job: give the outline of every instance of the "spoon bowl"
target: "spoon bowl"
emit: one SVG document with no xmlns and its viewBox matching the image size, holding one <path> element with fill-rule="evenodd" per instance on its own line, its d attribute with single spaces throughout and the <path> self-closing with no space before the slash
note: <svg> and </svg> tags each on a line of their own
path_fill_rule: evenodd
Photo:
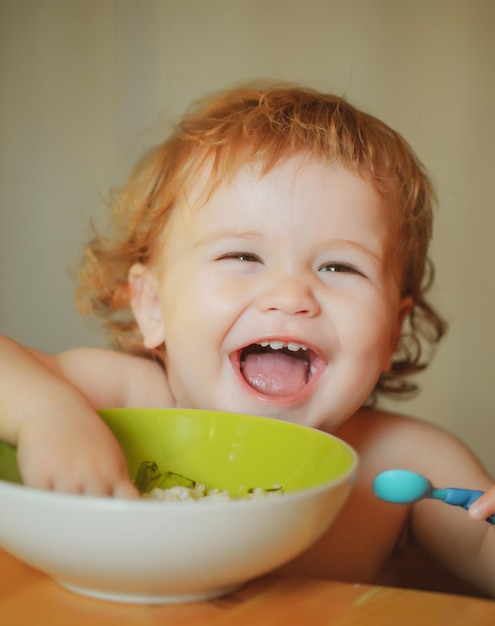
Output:
<svg viewBox="0 0 495 626">
<path fill-rule="evenodd" d="M 433 491 L 433 487 L 429 480 L 423 476 L 414 472 L 402 469 L 391 469 L 380 474 L 375 478 L 374 485 L 374 492 L 380 498 L 388 502 L 402 504 L 412 503 L 424 498 L 430 496 Z"/>
</svg>

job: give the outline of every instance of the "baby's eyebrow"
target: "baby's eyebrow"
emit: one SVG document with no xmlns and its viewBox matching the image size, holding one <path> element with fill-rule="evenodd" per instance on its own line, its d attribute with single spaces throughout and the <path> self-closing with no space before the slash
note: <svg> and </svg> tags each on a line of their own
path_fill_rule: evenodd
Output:
<svg viewBox="0 0 495 626">
<path fill-rule="evenodd" d="M 262 235 L 261 233 L 253 231 L 244 231 L 229 229 L 224 229 L 218 230 L 209 233 L 197 241 L 196 245 L 200 246 L 219 241 L 233 239 L 241 239 L 252 240 L 259 239 Z"/>
<path fill-rule="evenodd" d="M 382 251 L 376 250 L 372 247 L 364 243 L 358 241 L 343 239 L 333 239 L 326 242 L 327 247 L 338 245 L 343 247 L 343 249 L 348 248 L 353 249 L 357 249 L 381 262 L 386 254 L 386 250 L 384 248 Z"/>
</svg>

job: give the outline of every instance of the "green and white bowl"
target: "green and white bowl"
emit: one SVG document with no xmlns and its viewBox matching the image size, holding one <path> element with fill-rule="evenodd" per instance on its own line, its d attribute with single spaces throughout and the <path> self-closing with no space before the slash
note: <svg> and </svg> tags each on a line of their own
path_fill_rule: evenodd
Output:
<svg viewBox="0 0 495 626">
<path fill-rule="evenodd" d="M 329 528 L 348 496 L 358 464 L 357 455 L 345 442 L 319 431 L 275 419 L 210 411 L 174 409 L 113 409 L 99 411 L 123 447 L 132 478 L 143 461 L 155 461 L 161 469 L 186 476 L 211 488 L 227 489 L 234 499 L 219 501 L 164 502 L 146 498 L 130 500 L 57 493 L 28 487 L 21 484 L 16 462 L 15 449 L 0 441 L 0 545 L 18 558 L 53 577 L 59 584 L 78 593 L 115 601 L 151 603 L 195 601 L 222 595 L 294 558 L 310 546 Z M 250 488 L 270 488 L 274 485 L 282 485 L 283 495 L 248 500 L 242 497 Z"/>
</svg>

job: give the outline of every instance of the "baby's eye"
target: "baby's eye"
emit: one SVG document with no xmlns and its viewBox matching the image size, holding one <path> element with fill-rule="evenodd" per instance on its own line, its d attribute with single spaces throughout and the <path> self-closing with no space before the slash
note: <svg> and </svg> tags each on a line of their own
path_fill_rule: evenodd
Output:
<svg viewBox="0 0 495 626">
<path fill-rule="evenodd" d="M 337 262 L 330 262 L 323 265 L 319 267 L 318 271 L 321 272 L 347 273 L 361 274 L 355 267 L 345 263 Z"/>
<path fill-rule="evenodd" d="M 261 258 L 257 255 L 253 253 L 238 251 L 240 252 L 234 252 L 226 254 L 221 256 L 219 260 L 237 260 L 245 262 L 262 263 Z"/>
</svg>

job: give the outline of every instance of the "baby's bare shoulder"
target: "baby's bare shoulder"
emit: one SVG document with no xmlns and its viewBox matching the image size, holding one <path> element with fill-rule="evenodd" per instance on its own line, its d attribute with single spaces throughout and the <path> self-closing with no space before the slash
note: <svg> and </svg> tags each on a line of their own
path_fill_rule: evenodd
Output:
<svg viewBox="0 0 495 626">
<path fill-rule="evenodd" d="M 100 408 L 109 407 L 164 407 L 173 406 L 173 401 L 163 367 L 158 362 L 142 357 L 107 349 L 95 348 L 78 348 L 61 354 L 57 356 L 58 366 L 68 380 L 80 388 L 91 400 L 94 405 Z"/>
<path fill-rule="evenodd" d="M 387 444 L 394 443 L 399 446 L 404 438 L 415 437 L 422 437 L 428 434 L 436 432 L 440 434 L 445 432 L 426 422 L 408 415 L 383 410 L 363 408 L 357 412 L 346 422 L 342 426 L 337 434 L 347 440 L 351 440 L 355 445 L 364 446 Z"/>
<path fill-rule="evenodd" d="M 359 452 L 362 468 L 366 473 L 373 474 L 394 467 L 423 472 L 431 478 L 450 479 L 462 474 L 478 478 L 484 473 L 478 460 L 465 443 L 440 426 L 408 415 L 372 409 L 362 409 L 346 423 L 339 434 Z"/>
</svg>

